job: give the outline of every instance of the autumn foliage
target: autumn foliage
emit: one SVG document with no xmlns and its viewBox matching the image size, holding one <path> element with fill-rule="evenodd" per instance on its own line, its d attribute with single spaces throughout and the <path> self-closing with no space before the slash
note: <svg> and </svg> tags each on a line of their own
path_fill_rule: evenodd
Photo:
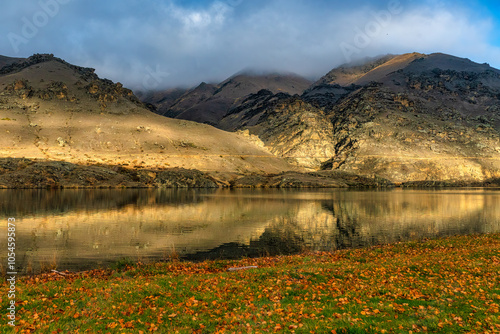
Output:
<svg viewBox="0 0 500 334">
<path fill-rule="evenodd" d="M 500 234 L 490 234 L 405 243 L 371 248 L 232 261 L 212 261 L 193 263 L 176 261 L 152 264 L 139 264 L 119 270 L 97 270 L 64 276 L 54 273 L 22 278 L 18 283 L 17 307 L 19 320 L 14 332 L 21 333 L 271 333 L 494 333 L 500 332 Z M 1 333 L 10 333 L 13 329 L 6 325 L 6 318 L 2 316 Z M 258 266 L 258 268 L 228 272 L 229 267 Z M 0 295 L 2 311 L 7 305 L 6 293 Z M 7 285 L 3 283 L 2 290 L 6 291 Z"/>
</svg>

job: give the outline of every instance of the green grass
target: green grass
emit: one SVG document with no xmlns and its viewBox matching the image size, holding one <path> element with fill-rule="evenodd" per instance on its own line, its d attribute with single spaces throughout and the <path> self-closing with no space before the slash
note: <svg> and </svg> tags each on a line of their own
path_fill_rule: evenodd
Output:
<svg viewBox="0 0 500 334">
<path fill-rule="evenodd" d="M 500 302 L 500 234 L 488 234 L 398 244 L 368 249 L 345 250 L 329 253 L 313 253 L 301 255 L 225 261 L 209 261 L 201 263 L 172 262 L 143 265 L 124 259 L 112 270 L 98 270 L 66 277 L 50 274 L 22 278 L 17 285 L 17 332 L 68 333 L 150 333 L 262 333 L 275 332 L 298 333 L 491 333 L 500 332 L 499 306 Z M 257 269 L 228 272 L 227 267 L 258 265 Z M 0 333 L 12 332 L 3 316 Z M 6 310 L 8 301 L 5 292 L 1 294 L 1 309 Z M 3 283 L 2 290 L 6 291 L 7 285 Z"/>
</svg>

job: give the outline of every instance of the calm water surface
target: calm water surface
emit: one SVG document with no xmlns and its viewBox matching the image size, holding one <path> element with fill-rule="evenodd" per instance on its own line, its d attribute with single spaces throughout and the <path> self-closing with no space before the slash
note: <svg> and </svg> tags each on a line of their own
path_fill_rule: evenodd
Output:
<svg viewBox="0 0 500 334">
<path fill-rule="evenodd" d="M 135 261 L 167 260 L 173 253 L 191 260 L 211 258 L 229 258 L 296 253 L 305 250 L 331 250 L 461 234 L 500 232 L 500 191 L 483 189 L 423 190 L 407 190 L 396 189 L 384 191 L 323 190 L 212 190 L 63 190 L 59 191 L 39 190 L 0 190 L 1 234 L 1 269 L 5 270 L 7 249 L 6 240 L 7 217 L 15 217 L 17 222 L 16 263 L 20 273 L 38 272 L 41 268 L 76 271 L 107 266 L 125 258 Z"/>
</svg>

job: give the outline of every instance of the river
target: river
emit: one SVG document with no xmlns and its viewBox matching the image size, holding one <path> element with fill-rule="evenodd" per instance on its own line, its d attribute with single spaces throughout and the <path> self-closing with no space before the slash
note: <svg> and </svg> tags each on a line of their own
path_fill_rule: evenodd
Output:
<svg viewBox="0 0 500 334">
<path fill-rule="evenodd" d="M 344 189 L 312 190 L 228 190 L 123 189 L 117 190 L 0 190 L 0 210 L 2 217 L 0 228 L 3 251 L 0 252 L 1 268 L 4 273 L 7 261 L 7 220 L 11 217 L 16 219 L 16 266 L 19 273 L 33 273 L 51 269 L 77 271 L 110 266 L 118 261 L 141 262 L 162 261 L 177 257 L 194 260 L 289 254 L 310 250 L 330 251 L 352 247 L 363 247 L 402 241 L 444 237 L 452 235 L 500 232 L 500 191 L 487 189 L 409 190 L 398 189 L 384 190 L 348 190 Z"/>
</svg>

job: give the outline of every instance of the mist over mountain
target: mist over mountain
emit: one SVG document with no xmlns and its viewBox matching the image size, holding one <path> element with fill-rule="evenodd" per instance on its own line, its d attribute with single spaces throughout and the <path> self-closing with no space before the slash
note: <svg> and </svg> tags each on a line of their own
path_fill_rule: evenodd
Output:
<svg viewBox="0 0 500 334">
<path fill-rule="evenodd" d="M 229 109 L 239 105 L 242 99 L 251 94 L 256 93 L 262 89 L 267 89 L 274 93 L 302 94 L 311 83 L 310 81 L 295 74 L 282 74 L 248 70 L 244 70 L 234 75 L 218 84 L 208 84 L 203 82 L 199 86 L 187 91 L 176 99 L 173 99 L 172 91 L 180 94 L 181 90 L 167 90 L 163 92 L 156 92 L 152 95 L 144 96 L 143 101 L 157 106 L 157 113 L 161 115 L 215 125 L 217 124 Z"/>
<path fill-rule="evenodd" d="M 32 186 L 38 183 L 57 185 L 60 179 L 69 177 L 75 185 L 79 183 L 73 163 L 82 166 L 98 165 L 117 166 L 140 170 L 146 168 L 161 170 L 172 168 L 195 169 L 210 173 L 237 173 L 244 172 L 275 173 L 295 169 L 280 158 L 276 157 L 247 137 L 223 131 L 206 125 L 163 117 L 153 113 L 128 89 L 117 83 L 98 77 L 91 68 L 75 66 L 51 55 L 36 55 L 22 60 L 0 58 L 5 65 L 0 70 L 0 165 L 0 187 L 12 185 L 14 181 L 19 186 Z M 114 170 L 104 170 L 93 176 L 94 184 L 99 184 L 98 179 L 107 180 L 114 178 L 114 185 L 119 185 L 122 175 Z M 42 166 L 44 171 L 25 175 L 18 171 L 32 168 L 34 161 L 49 161 L 63 163 L 55 166 Z M 144 173 L 146 180 L 154 181 L 156 173 Z M 32 178 L 39 174 L 38 181 Z M 139 177 L 134 182 L 142 182 Z"/>
<path fill-rule="evenodd" d="M 334 68 L 314 83 L 297 75 L 269 73 L 260 75 L 239 73 L 218 84 L 201 83 L 195 88 L 148 92 L 140 99 L 122 84 L 99 78 L 93 69 L 73 65 L 51 55 L 35 55 L 26 59 L 0 57 L 0 126 L 1 136 L 0 165 L 0 186 L 19 182 L 34 185 L 36 173 L 19 174 L 18 170 L 48 170 L 49 165 L 33 165 L 33 161 L 67 163 L 82 166 L 100 165 L 124 167 L 131 170 L 182 168 L 209 173 L 213 179 L 198 179 L 197 184 L 221 184 L 237 186 L 300 186 L 344 186 L 350 184 L 386 184 L 390 183 L 423 184 L 442 182 L 450 184 L 476 184 L 498 180 L 500 175 L 500 70 L 466 59 L 440 53 L 429 54 L 411 53 L 376 57 L 365 63 Z M 96 173 L 113 184 L 123 183 L 123 175 L 114 170 L 87 170 L 86 183 Z M 144 172 L 137 180 L 153 186 L 157 172 Z M 39 180 L 59 180 L 66 167 L 55 164 L 57 171 Z M 64 175 L 77 183 L 75 172 Z"/>
<path fill-rule="evenodd" d="M 500 71 L 486 64 L 480 64 L 467 59 L 440 53 L 429 54 L 411 53 L 409 54 L 380 56 L 363 63 L 345 65 L 335 68 L 307 88 L 300 96 L 288 91 L 277 92 L 264 84 L 259 92 L 252 92 L 239 99 L 238 103 L 218 105 L 217 115 L 223 115 L 217 123 L 211 106 L 196 109 L 196 121 L 209 123 L 227 131 L 245 131 L 260 138 L 270 152 L 297 165 L 315 170 L 326 169 L 386 178 L 394 182 L 404 182 L 446 180 L 484 180 L 500 177 Z M 182 111 L 201 104 L 183 100 Z M 216 87 L 210 85 L 208 95 L 215 95 Z M 179 117 L 182 113 L 173 113 L 168 116 Z"/>
</svg>

